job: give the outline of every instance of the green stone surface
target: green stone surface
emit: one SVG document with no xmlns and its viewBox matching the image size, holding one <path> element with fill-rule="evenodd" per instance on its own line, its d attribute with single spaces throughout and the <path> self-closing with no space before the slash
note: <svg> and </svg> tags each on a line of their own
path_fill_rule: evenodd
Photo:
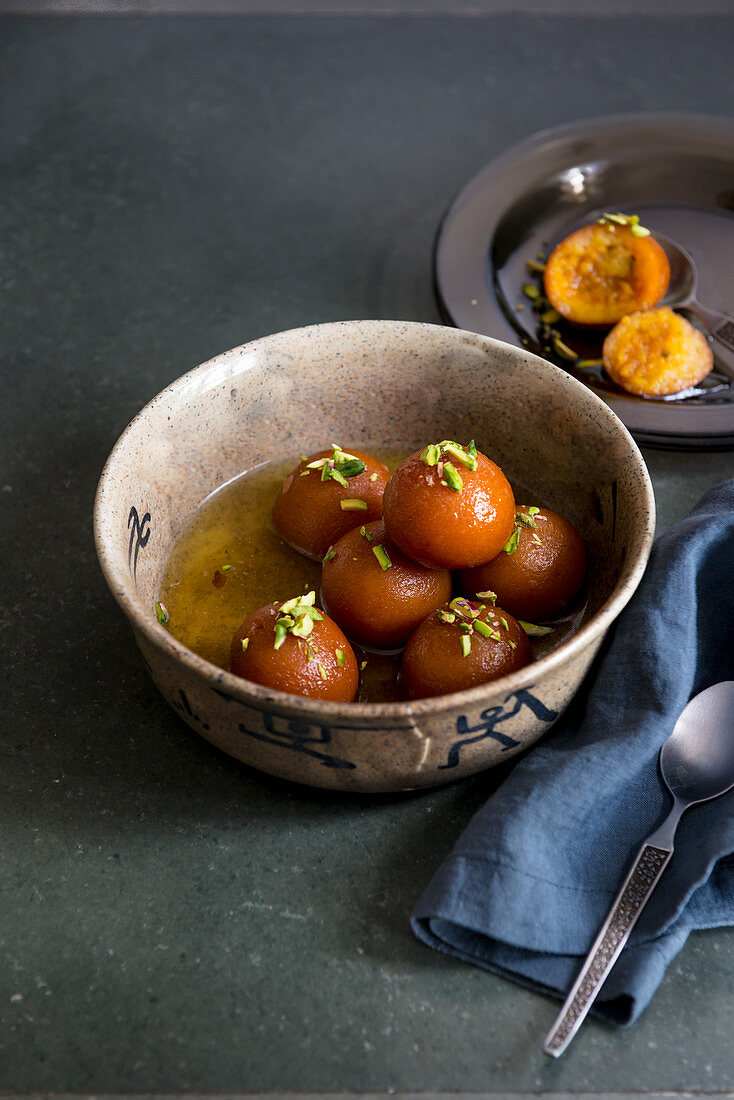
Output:
<svg viewBox="0 0 734 1100">
<path fill-rule="evenodd" d="M 183 371 L 225 349 L 266 333 L 318 321 L 374 317 L 439 321 L 431 284 L 431 247 L 436 224 L 457 187 L 491 157 L 537 129 L 582 116 L 641 109 L 730 112 L 733 18 L 667 18 L 496 16 L 480 18 L 73 18 L 0 20 L 0 200 L 2 387 L 0 450 L 4 686 L 1 729 L 0 1092 L 241 1092 L 604 1093 L 726 1090 L 734 1080 L 731 1016 L 734 935 L 727 929 L 691 937 L 639 1024 L 623 1032 L 589 1021 L 563 1061 L 548 1061 L 539 1047 L 558 1006 L 531 992 L 432 952 L 414 939 L 407 924 L 411 906 L 469 818 L 503 777 L 491 772 L 440 790 L 404 797 L 341 797 L 281 784 L 228 759 L 194 736 L 157 696 L 97 566 L 90 532 L 96 478 L 117 435 L 145 401 Z M 734 473 L 733 454 L 647 451 L 663 528 L 685 514 L 707 487 Z"/>
</svg>

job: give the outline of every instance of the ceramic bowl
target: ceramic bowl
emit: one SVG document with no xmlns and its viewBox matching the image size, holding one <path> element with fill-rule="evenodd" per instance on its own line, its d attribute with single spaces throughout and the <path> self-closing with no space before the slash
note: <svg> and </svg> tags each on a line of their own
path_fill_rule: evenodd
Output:
<svg viewBox="0 0 734 1100">
<path fill-rule="evenodd" d="M 269 774 L 312 786 L 362 792 L 404 790 L 441 784 L 503 762 L 538 740 L 558 718 L 578 688 L 611 623 L 630 599 L 644 571 L 654 531 L 654 498 L 649 476 L 638 448 L 617 416 L 582 383 L 533 354 L 479 334 L 429 324 L 387 321 L 358 321 L 318 325 L 268 336 L 219 355 L 174 381 L 142 410 L 118 440 L 102 473 L 95 504 L 95 534 L 99 559 L 108 584 L 127 617 L 154 682 L 171 706 L 195 731 L 227 753 Z M 337 704 L 292 696 L 244 681 L 215 666 L 180 644 L 156 618 L 156 604 L 165 565 L 174 542 L 208 493 L 246 469 L 275 458 L 318 450 L 335 438 L 367 450 L 391 447 L 412 450 L 439 438 L 472 439 L 500 465 L 512 483 L 570 519 L 584 536 L 589 554 L 588 604 L 578 631 L 527 667 L 489 684 L 438 698 L 410 702 Z"/>
</svg>

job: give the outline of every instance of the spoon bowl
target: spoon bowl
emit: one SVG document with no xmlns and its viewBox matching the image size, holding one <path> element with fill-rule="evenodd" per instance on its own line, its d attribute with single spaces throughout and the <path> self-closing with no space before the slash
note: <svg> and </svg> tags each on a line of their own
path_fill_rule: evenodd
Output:
<svg viewBox="0 0 734 1100">
<path fill-rule="evenodd" d="M 692 312 L 702 323 L 709 337 L 713 338 L 730 351 L 734 351 L 734 318 L 724 313 L 712 309 L 700 302 L 697 297 L 698 289 L 698 272 L 694 259 L 686 249 L 666 235 L 655 231 L 654 236 L 665 252 L 670 266 L 670 284 L 661 304 L 673 308 Z M 721 374 L 734 379 L 734 365 L 720 360 L 717 364 L 717 368 Z"/>
<path fill-rule="evenodd" d="M 690 805 L 717 797 L 734 786 L 734 682 L 726 681 L 714 685 L 693 698 L 684 709 L 677 721 L 672 733 L 662 747 L 660 754 L 660 768 L 662 776 L 674 799 Z"/>
</svg>

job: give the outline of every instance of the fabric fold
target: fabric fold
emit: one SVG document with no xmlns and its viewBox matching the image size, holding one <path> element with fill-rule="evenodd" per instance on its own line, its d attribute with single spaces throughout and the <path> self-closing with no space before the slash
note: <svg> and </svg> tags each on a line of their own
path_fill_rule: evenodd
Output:
<svg viewBox="0 0 734 1100">
<path fill-rule="evenodd" d="M 657 540 L 639 589 L 613 628 L 574 702 L 544 741 L 523 758 L 471 822 L 417 904 L 410 920 L 415 933 L 430 946 L 542 991 L 564 997 L 644 838 L 662 821 L 672 803 L 658 772 L 658 752 L 690 697 L 719 680 L 734 680 L 734 479 L 709 490 L 691 514 Z M 595 1011 L 619 1023 L 632 1022 L 644 1008 L 691 930 L 734 924 L 734 823 L 734 792 L 685 813 L 676 836 L 676 851 L 598 999 Z"/>
</svg>

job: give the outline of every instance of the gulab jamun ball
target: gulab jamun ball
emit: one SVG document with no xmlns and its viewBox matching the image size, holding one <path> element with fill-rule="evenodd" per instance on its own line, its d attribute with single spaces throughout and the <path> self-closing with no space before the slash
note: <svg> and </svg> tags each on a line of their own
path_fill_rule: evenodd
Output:
<svg viewBox="0 0 734 1100">
<path fill-rule="evenodd" d="M 451 573 L 445 569 L 431 569 L 407 558 L 387 536 L 383 521 L 374 521 L 351 531 L 339 539 L 325 556 L 322 571 L 322 597 L 325 609 L 351 638 L 367 647 L 389 650 L 402 647 L 412 632 L 431 612 L 450 599 L 452 590 Z"/>
<path fill-rule="evenodd" d="M 312 591 L 305 596 L 264 606 L 243 622 L 234 635 L 230 649 L 230 669 L 232 673 L 271 689 L 306 697 L 339 702 L 352 702 L 356 697 L 359 684 L 359 670 L 353 650 L 339 626 L 314 606 L 316 594 Z"/>
<path fill-rule="evenodd" d="M 463 690 L 492 681 L 522 668 L 534 659 L 530 644 L 522 627 L 513 616 L 501 608 L 483 603 L 456 598 L 430 615 L 411 636 L 403 653 L 401 671 L 402 684 L 412 698 L 427 698 Z"/>
<path fill-rule="evenodd" d="M 410 559 L 434 568 L 460 569 L 483 564 L 501 551 L 514 527 L 515 505 L 512 487 L 498 465 L 475 448 L 473 441 L 465 448 L 446 440 L 414 453 L 401 463 L 387 483 L 383 500 L 383 517 L 388 536 Z"/>
<path fill-rule="evenodd" d="M 515 530 L 505 549 L 484 565 L 460 572 L 459 582 L 464 591 L 473 598 L 479 593 L 491 591 L 501 606 L 520 619 L 534 621 L 552 619 L 561 613 L 581 588 L 586 574 L 586 553 L 583 541 L 573 525 L 556 512 L 531 506 L 518 508 Z"/>
<path fill-rule="evenodd" d="M 284 480 L 273 509 L 272 518 L 277 531 L 286 542 L 302 554 L 319 561 L 333 543 L 354 527 L 381 517 L 383 493 L 390 475 L 387 467 L 369 455 L 355 450 L 345 451 L 333 444 L 332 449 L 317 452 L 304 459 Z"/>
<path fill-rule="evenodd" d="M 639 223 L 639 218 L 622 215 L 605 215 L 598 223 L 582 227 L 569 235 L 551 252 L 544 269 L 544 289 L 551 306 L 563 317 L 572 323 L 595 326 L 613 325 L 628 312 L 651 309 L 663 298 L 669 284 L 670 269 L 666 254 L 660 244 Z"/>
</svg>

